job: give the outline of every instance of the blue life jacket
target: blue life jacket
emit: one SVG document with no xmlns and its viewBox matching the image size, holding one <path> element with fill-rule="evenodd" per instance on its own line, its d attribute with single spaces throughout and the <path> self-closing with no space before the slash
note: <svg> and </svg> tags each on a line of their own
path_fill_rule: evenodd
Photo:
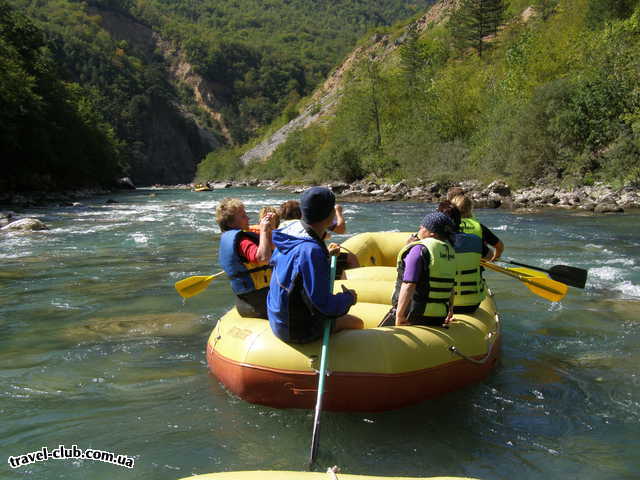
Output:
<svg viewBox="0 0 640 480">
<path fill-rule="evenodd" d="M 333 294 L 329 287 L 330 266 L 328 252 L 322 240 L 313 237 L 301 222 L 297 221 L 278 230 L 273 231 L 272 238 L 276 247 L 271 260 L 274 267 L 267 303 L 269 321 L 274 334 L 282 340 L 302 343 L 301 339 L 313 332 L 322 332 L 323 321 L 327 318 L 337 318 L 347 313 L 353 302 L 353 296 L 348 293 Z M 294 307 L 303 303 L 303 309 Z"/>
<path fill-rule="evenodd" d="M 220 241 L 219 254 L 219 262 L 230 280 L 232 289 L 236 295 L 247 294 L 268 287 L 270 283 L 272 266 L 266 262 L 252 263 L 241 257 L 238 253 L 237 247 L 242 236 L 245 236 L 254 239 L 258 242 L 259 236 L 251 232 L 244 231 L 237 229 L 232 229 L 222 233 Z"/>
</svg>

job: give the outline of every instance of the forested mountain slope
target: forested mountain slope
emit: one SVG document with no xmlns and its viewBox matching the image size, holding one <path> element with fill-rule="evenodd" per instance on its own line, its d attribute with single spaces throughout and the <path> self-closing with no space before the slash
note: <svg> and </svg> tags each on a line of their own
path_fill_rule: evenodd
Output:
<svg viewBox="0 0 640 480">
<path fill-rule="evenodd" d="M 231 176 L 275 178 L 298 182 L 351 181 L 369 176 L 390 180 L 409 179 L 414 182 L 438 180 L 492 180 L 500 178 L 517 185 L 527 185 L 542 180 L 570 185 L 604 181 L 616 184 L 640 184 L 640 0 L 525 0 L 499 1 L 443 0 L 434 5 L 443 13 L 425 29 L 420 21 L 381 31 L 379 36 L 368 37 L 342 78 L 330 108 L 310 104 L 305 114 L 314 113 L 319 121 L 305 122 L 305 128 L 292 129 L 283 144 L 242 168 L 239 160 L 245 149 L 218 151 L 199 165 L 199 180 Z"/>
<path fill-rule="evenodd" d="M 3 189 L 54 189 L 110 183 L 115 176 L 129 174 L 136 183 L 173 183 L 189 181 L 193 177 L 196 164 L 209 152 L 223 144 L 239 144 L 249 139 L 258 129 L 306 96 L 366 30 L 421 12 L 431 1 L 383 0 L 317 2 L 306 0 L 216 0 L 163 2 L 159 0 L 92 0 L 87 3 L 67 0 L 0 0 L 2 23 L 0 31 L 0 61 L 10 74 L 2 76 L 3 106 L 0 117 L 3 139 L 1 155 L 12 159 L 8 175 L 1 180 Z M 96 133 L 88 135 L 77 123 Z"/>
</svg>

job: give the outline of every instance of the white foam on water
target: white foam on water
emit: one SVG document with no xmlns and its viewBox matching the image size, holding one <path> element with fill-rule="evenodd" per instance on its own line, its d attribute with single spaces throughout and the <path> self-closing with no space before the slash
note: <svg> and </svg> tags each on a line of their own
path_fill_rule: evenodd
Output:
<svg viewBox="0 0 640 480">
<path fill-rule="evenodd" d="M 635 299 L 640 298 L 640 285 L 634 283 L 626 277 L 625 279 L 625 274 L 630 272 L 628 268 L 618 268 L 610 266 L 606 266 L 589 269 L 588 287 L 603 288 L 620 292 L 624 298 Z M 626 262 L 622 267 L 627 267 Z"/>
<path fill-rule="evenodd" d="M 121 228 L 130 226 L 130 223 L 113 223 L 101 225 L 96 225 L 92 223 L 90 224 L 94 226 L 89 227 L 81 225 L 75 225 L 70 227 L 62 228 L 51 230 L 52 233 L 68 233 L 78 235 L 90 234 L 115 230 Z"/>
<path fill-rule="evenodd" d="M 134 234 L 130 234 L 130 238 L 132 238 L 136 244 L 147 244 L 149 239 L 148 238 L 145 234 L 139 233 L 132 233 Z"/>
<path fill-rule="evenodd" d="M 347 207 L 343 206 L 343 213 L 344 215 L 349 214 L 356 214 L 361 211 L 360 210 L 360 209 L 352 207 L 353 206 Z M 402 213 L 402 215 L 407 215 L 404 213 Z"/>
<path fill-rule="evenodd" d="M 505 231 L 510 227 L 507 225 L 499 225 L 501 226 L 493 227 L 492 230 L 501 231 Z"/>
<path fill-rule="evenodd" d="M 585 244 L 584 249 L 592 251 L 596 251 L 600 253 L 610 254 L 614 253 L 612 251 L 605 248 L 604 245 L 592 244 Z"/>
<path fill-rule="evenodd" d="M 52 300 L 51 303 L 54 307 L 64 310 L 76 310 L 80 309 L 79 307 L 75 307 L 66 302 Z"/>
<path fill-rule="evenodd" d="M 610 259 L 603 262 L 604 264 L 611 265 L 636 266 L 636 261 L 630 258 L 616 258 L 614 259 Z"/>
<path fill-rule="evenodd" d="M 589 275 L 591 279 L 597 279 L 601 280 L 610 281 L 622 280 L 623 276 L 623 270 L 617 268 L 606 266 L 608 267 L 603 267 L 593 268 L 589 270 Z"/>
<path fill-rule="evenodd" d="M 106 209 L 102 210 L 91 210 L 80 212 L 75 216 L 80 219 L 84 218 L 103 217 L 108 217 L 113 215 L 113 210 L 109 209 Z"/>
<path fill-rule="evenodd" d="M 154 222 L 161 221 L 168 216 L 165 214 L 158 214 L 156 215 L 147 215 L 137 218 L 136 221 L 141 222 Z"/>
<path fill-rule="evenodd" d="M 548 311 L 553 312 L 557 312 L 563 310 L 563 304 L 560 302 L 553 302 L 549 303 Z"/>
<path fill-rule="evenodd" d="M 0 253 L 0 259 L 17 259 L 21 258 L 30 257 L 34 255 L 34 252 L 27 250 L 15 253 L 5 254 Z"/>
<path fill-rule="evenodd" d="M 629 281 L 625 281 L 621 283 L 614 286 L 614 290 L 621 292 L 625 297 L 630 298 L 640 298 L 640 285 L 636 285 Z"/>
<path fill-rule="evenodd" d="M 213 217 L 206 219 L 207 220 L 200 219 L 195 215 L 186 216 L 180 217 L 181 226 L 186 226 L 198 232 L 206 232 L 221 233 L 221 232 Z"/>
<path fill-rule="evenodd" d="M 198 232 L 209 232 L 217 234 L 221 233 L 220 227 L 216 226 L 208 226 L 202 225 L 204 226 L 199 226 L 194 229 Z"/>
<path fill-rule="evenodd" d="M 218 201 L 207 201 L 205 202 L 201 202 L 190 204 L 186 207 L 192 211 L 209 211 L 213 213 L 219 203 Z"/>
<path fill-rule="evenodd" d="M 539 263 L 543 266 L 553 266 L 559 264 L 563 264 L 566 260 L 567 259 L 549 258 L 544 258 L 539 261 Z"/>
<path fill-rule="evenodd" d="M 266 206 L 270 206 L 279 207 L 285 200 L 278 198 L 267 198 L 263 199 L 252 199 L 242 200 L 246 207 L 255 206 L 260 206 L 258 207 Z M 294 194 L 291 199 L 298 200 L 300 194 Z"/>
<path fill-rule="evenodd" d="M 34 237 L 24 234 L 24 232 L 13 232 L 9 231 L 2 235 L 0 243 L 0 258 L 12 259 L 17 258 L 29 257 L 34 255 L 33 251 L 29 250 L 32 246 L 34 241 Z"/>
</svg>

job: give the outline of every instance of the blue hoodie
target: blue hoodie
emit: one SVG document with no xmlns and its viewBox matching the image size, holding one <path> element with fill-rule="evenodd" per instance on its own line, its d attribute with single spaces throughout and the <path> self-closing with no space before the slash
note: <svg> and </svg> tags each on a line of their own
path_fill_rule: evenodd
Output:
<svg viewBox="0 0 640 480">
<path fill-rule="evenodd" d="M 286 226 L 281 230 L 275 230 L 272 235 L 273 242 L 276 248 L 270 260 L 274 267 L 267 302 L 269 321 L 274 334 L 284 341 L 303 343 L 313 341 L 321 337 L 325 319 L 339 317 L 347 313 L 353 302 L 353 295 L 346 293 L 332 294 L 329 288 L 330 267 L 328 254 L 324 243 L 309 234 L 302 223 L 298 221 Z"/>
</svg>

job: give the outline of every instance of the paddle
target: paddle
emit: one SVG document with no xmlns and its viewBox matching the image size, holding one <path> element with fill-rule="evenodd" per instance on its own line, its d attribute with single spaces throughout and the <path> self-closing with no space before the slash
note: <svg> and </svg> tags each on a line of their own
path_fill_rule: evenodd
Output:
<svg viewBox="0 0 640 480">
<path fill-rule="evenodd" d="M 547 270 L 542 268 L 521 263 L 508 259 L 506 260 L 499 260 L 502 262 L 530 268 L 548 273 L 552 279 L 577 288 L 585 288 L 587 278 L 588 270 L 565 265 L 556 265 Z"/>
<path fill-rule="evenodd" d="M 314 424 L 311 445 L 310 457 L 308 467 L 310 470 L 317 457 L 319 442 L 320 414 L 322 409 L 322 404 L 324 389 L 324 384 L 326 373 L 326 366 L 327 360 L 331 326 L 331 322 L 328 318 L 325 322 L 322 344 L 317 396 L 315 409 Z M 333 285 L 335 277 L 337 257 L 332 255 L 331 260 L 329 283 L 329 291 L 333 293 Z"/>
<path fill-rule="evenodd" d="M 205 290 L 213 279 L 224 274 L 224 270 L 213 275 L 207 276 L 193 276 L 179 281 L 175 283 L 175 287 L 178 293 L 184 298 L 189 298 L 198 294 Z"/>
<path fill-rule="evenodd" d="M 519 280 L 525 284 L 530 291 L 541 297 L 553 302 L 558 302 L 564 298 L 568 291 L 568 286 L 563 283 L 558 282 L 548 278 L 533 276 L 529 276 L 521 272 L 518 272 L 514 269 L 504 268 L 485 261 L 481 261 L 482 266 L 491 270 L 510 276 Z"/>
</svg>

